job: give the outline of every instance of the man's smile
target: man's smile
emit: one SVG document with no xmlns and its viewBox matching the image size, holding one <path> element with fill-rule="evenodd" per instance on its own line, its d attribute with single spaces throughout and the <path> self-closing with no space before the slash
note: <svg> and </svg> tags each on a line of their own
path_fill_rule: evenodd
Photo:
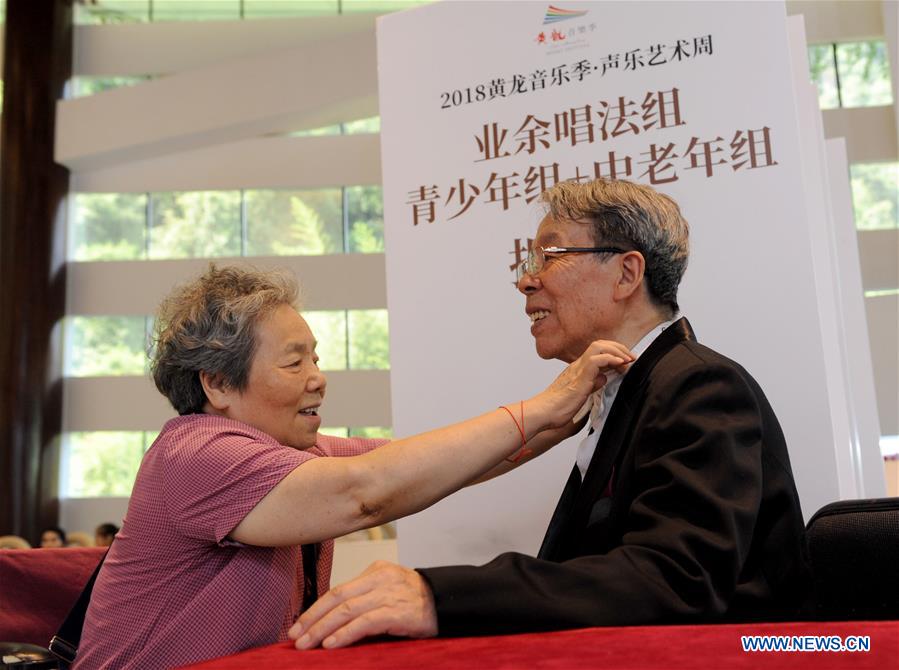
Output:
<svg viewBox="0 0 899 670">
<path fill-rule="evenodd" d="M 530 312 L 528 315 L 532 323 L 535 323 L 547 317 L 551 313 L 546 310 L 536 310 L 538 311 Z"/>
</svg>

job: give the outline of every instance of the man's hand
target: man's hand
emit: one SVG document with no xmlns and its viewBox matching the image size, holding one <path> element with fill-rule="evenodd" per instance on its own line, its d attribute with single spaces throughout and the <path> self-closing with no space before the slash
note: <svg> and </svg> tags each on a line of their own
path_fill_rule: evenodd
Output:
<svg viewBox="0 0 899 670">
<path fill-rule="evenodd" d="M 436 636 L 437 632 L 437 618 L 432 594 L 426 582 L 416 571 L 384 561 L 377 561 L 371 565 L 356 579 L 331 589 L 299 617 L 287 633 L 298 649 L 314 648 L 320 644 L 326 648 L 344 647 L 364 637 L 383 634 L 420 638 Z"/>
</svg>

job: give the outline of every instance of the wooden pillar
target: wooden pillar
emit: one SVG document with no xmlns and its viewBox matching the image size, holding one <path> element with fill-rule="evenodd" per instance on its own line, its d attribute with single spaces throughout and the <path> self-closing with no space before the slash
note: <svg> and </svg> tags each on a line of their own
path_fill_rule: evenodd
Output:
<svg viewBox="0 0 899 670">
<path fill-rule="evenodd" d="M 58 446 L 62 415 L 59 322 L 65 311 L 65 218 L 69 171 L 53 161 L 56 105 L 72 72 L 72 0 L 7 0 L 6 7 L 3 108 L 0 132 L 0 534 L 13 533 L 34 542 L 42 526 L 56 523 L 59 511 L 57 486 Z"/>
</svg>

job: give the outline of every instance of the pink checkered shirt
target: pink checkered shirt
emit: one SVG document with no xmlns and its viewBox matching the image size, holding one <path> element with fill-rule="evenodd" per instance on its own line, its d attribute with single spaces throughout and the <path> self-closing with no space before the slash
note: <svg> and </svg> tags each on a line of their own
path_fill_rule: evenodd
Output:
<svg viewBox="0 0 899 670">
<path fill-rule="evenodd" d="M 380 446 L 385 440 L 347 439 L 319 436 L 318 444 L 305 452 L 281 445 L 268 435 L 248 425 L 221 417 L 201 414 L 179 417 L 168 422 L 144 457 L 131 496 L 126 518 L 106 559 L 93 591 L 74 669 L 125 668 L 170 668 L 286 639 L 286 631 L 300 612 L 303 590 L 303 567 L 300 547 L 255 547 L 233 542 L 226 537 L 268 492 L 295 468 L 316 457 L 358 455 Z M 321 543 L 317 568 L 318 593 L 322 595 L 329 587 L 334 540 Z"/>
</svg>

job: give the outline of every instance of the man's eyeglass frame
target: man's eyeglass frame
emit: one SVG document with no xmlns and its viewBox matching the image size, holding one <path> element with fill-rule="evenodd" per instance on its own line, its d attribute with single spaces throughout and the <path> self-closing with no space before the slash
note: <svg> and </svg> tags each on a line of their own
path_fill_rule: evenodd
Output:
<svg viewBox="0 0 899 670">
<path fill-rule="evenodd" d="M 627 250 L 616 247 L 552 247 L 533 247 L 528 251 L 528 255 L 516 267 L 516 283 L 526 275 L 534 277 L 540 273 L 545 267 L 547 254 L 558 255 L 569 253 L 606 253 L 617 254 L 626 253 Z"/>
</svg>

